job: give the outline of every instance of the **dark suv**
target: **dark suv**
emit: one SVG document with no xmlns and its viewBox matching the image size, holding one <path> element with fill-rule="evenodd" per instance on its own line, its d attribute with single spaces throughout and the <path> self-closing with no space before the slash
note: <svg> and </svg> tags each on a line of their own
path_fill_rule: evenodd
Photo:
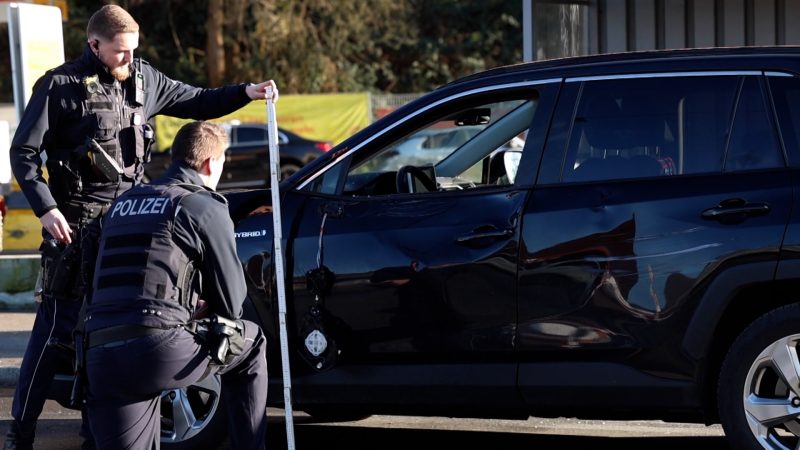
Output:
<svg viewBox="0 0 800 450">
<path fill-rule="evenodd" d="M 800 430 L 800 169 L 800 48 L 743 48 L 636 53 L 574 58 L 497 68 L 444 86 L 366 128 L 281 183 L 290 348 L 294 407 L 319 416 L 344 418 L 377 413 L 516 418 L 535 416 L 721 422 L 735 449 L 797 449 Z M 269 191 L 228 193 L 231 215 L 237 223 L 238 250 L 249 285 L 248 316 L 260 322 L 269 337 L 270 404 L 282 404 L 281 374 Z M 418 145 L 425 158 L 409 156 L 415 136 L 430 136 L 436 130 L 470 127 L 470 139 L 436 153 Z M 194 414 L 210 425 L 215 418 L 207 405 Z"/>
</svg>

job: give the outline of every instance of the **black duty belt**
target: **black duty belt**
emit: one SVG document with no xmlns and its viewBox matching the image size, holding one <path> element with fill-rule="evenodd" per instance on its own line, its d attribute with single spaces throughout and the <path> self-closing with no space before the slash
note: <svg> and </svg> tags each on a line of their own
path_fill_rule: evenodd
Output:
<svg viewBox="0 0 800 450">
<path fill-rule="evenodd" d="M 64 208 L 63 212 L 68 219 L 77 222 L 81 220 L 95 219 L 104 215 L 108 210 L 111 203 L 84 202 L 68 201 Z"/>
<path fill-rule="evenodd" d="M 158 334 L 167 331 L 167 329 L 150 327 L 139 325 L 119 325 L 92 331 L 88 337 L 88 348 L 96 347 L 119 342 L 120 346 L 126 341 L 146 336 Z"/>
</svg>

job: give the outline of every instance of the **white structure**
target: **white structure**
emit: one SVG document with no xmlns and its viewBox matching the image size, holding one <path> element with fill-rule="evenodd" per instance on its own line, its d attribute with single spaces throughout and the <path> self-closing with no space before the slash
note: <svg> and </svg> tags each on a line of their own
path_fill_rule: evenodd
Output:
<svg viewBox="0 0 800 450">
<path fill-rule="evenodd" d="M 525 61 L 591 54 L 659 49 L 725 46 L 800 45 L 800 0 L 523 0 L 523 56 Z"/>
</svg>

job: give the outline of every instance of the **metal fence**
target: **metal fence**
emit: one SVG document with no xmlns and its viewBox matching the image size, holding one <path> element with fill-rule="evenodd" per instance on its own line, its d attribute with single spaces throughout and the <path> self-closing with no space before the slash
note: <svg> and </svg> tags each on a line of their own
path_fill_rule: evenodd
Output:
<svg viewBox="0 0 800 450">
<path fill-rule="evenodd" d="M 370 94 L 370 102 L 371 120 L 374 121 L 381 118 L 396 109 L 422 96 L 424 94 Z"/>
</svg>

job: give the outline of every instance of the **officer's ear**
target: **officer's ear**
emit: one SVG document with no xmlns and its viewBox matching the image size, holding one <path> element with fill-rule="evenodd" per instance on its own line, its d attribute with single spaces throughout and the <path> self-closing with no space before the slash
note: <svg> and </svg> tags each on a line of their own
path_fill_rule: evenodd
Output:
<svg viewBox="0 0 800 450">
<path fill-rule="evenodd" d="M 89 42 L 90 48 L 92 49 L 96 56 L 99 56 L 99 41 L 98 39 L 94 39 L 90 41 Z"/>
<path fill-rule="evenodd" d="M 211 170 L 212 158 L 207 158 L 207 159 L 203 161 L 198 172 L 203 175 L 208 176 L 211 174 Z"/>
</svg>

